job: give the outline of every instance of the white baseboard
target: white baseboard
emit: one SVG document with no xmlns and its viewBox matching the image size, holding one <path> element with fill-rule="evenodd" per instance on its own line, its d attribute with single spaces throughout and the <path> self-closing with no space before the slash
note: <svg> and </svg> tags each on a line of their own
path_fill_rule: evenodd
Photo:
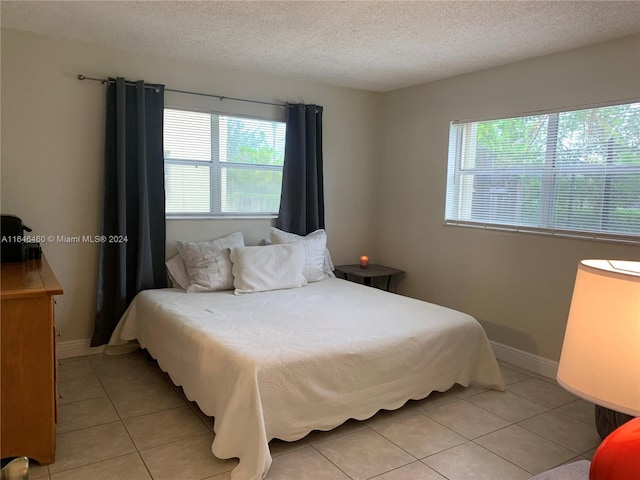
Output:
<svg viewBox="0 0 640 480">
<path fill-rule="evenodd" d="M 555 379 L 557 374 L 558 366 L 558 362 L 553 361 L 537 355 L 521 350 L 494 341 L 490 341 L 492 348 L 497 359 L 544 376 Z"/>
<path fill-rule="evenodd" d="M 82 340 L 61 341 L 57 342 L 56 347 L 57 358 L 60 359 L 90 355 L 102 353 L 104 352 L 105 346 L 104 345 L 97 347 L 90 347 L 90 339 L 80 339 Z"/>
</svg>

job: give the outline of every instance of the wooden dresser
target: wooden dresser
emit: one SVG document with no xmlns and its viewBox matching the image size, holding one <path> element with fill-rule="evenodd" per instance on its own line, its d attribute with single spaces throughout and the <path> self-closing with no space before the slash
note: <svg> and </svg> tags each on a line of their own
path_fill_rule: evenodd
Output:
<svg viewBox="0 0 640 480">
<path fill-rule="evenodd" d="M 57 417 L 54 305 L 53 295 L 63 294 L 62 289 L 44 257 L 40 260 L 30 260 L 19 263 L 5 263 L 0 265 L 1 278 L 0 289 L 0 354 L 1 358 L 0 371 L 0 449 L 1 457 L 27 456 L 43 464 L 55 462 L 55 424 Z"/>
</svg>

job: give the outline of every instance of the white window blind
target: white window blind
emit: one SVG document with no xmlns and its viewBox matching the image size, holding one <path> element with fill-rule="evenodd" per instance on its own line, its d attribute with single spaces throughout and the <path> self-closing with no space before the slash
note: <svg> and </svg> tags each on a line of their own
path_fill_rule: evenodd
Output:
<svg viewBox="0 0 640 480">
<path fill-rule="evenodd" d="M 605 107 L 465 123 L 452 123 L 450 131 L 449 156 L 445 221 L 452 224 L 508 229 L 640 242 L 640 102 Z"/>
<path fill-rule="evenodd" d="M 279 211 L 286 126 L 281 122 L 171 109 L 164 109 L 164 143 L 166 210 L 167 215 L 274 215 Z"/>
</svg>

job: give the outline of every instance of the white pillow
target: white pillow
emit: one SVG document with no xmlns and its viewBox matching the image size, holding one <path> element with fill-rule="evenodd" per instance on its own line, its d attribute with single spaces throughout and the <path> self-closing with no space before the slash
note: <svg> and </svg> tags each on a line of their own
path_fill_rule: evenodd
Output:
<svg viewBox="0 0 640 480">
<path fill-rule="evenodd" d="M 305 263 L 304 274 L 308 282 L 315 282 L 323 280 L 329 276 L 334 277 L 333 271 L 334 269 L 328 249 L 326 248 L 327 238 L 325 230 L 321 229 L 315 231 L 305 236 L 285 232 L 274 227 L 270 227 L 270 239 L 273 244 L 283 244 L 299 242 L 303 245 L 305 254 Z"/>
<path fill-rule="evenodd" d="M 186 291 L 190 284 L 188 272 L 187 271 L 182 258 L 180 254 L 178 254 L 166 261 L 167 272 L 172 287 L 179 288 Z"/>
<path fill-rule="evenodd" d="M 233 265 L 232 270 L 234 278 L 235 294 L 239 294 L 301 287 L 308 284 L 303 274 L 304 260 L 304 251 L 301 245 L 293 244 L 285 245 L 278 245 L 247 247 L 237 247 L 231 248 L 230 257 Z"/>
<path fill-rule="evenodd" d="M 335 268 L 331 257 L 330 252 L 327 247 L 327 249 L 325 249 L 325 254 L 324 259 L 325 257 L 324 266 L 324 270 L 328 277 L 335 278 L 335 276 L 334 272 Z"/>
<path fill-rule="evenodd" d="M 245 246 L 242 232 L 238 232 L 221 238 L 206 242 L 195 242 L 177 241 L 178 247 L 189 277 L 187 292 L 199 292 L 229 290 L 233 288 L 232 265 L 229 256 L 229 248 Z"/>
</svg>

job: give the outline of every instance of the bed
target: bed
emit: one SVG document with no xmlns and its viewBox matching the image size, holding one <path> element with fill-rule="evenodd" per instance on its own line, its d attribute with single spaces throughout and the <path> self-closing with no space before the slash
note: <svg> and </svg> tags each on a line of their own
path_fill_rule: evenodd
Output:
<svg viewBox="0 0 640 480">
<path fill-rule="evenodd" d="M 500 371 L 483 329 L 474 318 L 457 311 L 336 278 L 328 278 L 303 287 L 240 295 L 227 291 L 194 294 L 175 289 L 148 290 L 138 294 L 116 328 L 111 344 L 135 339 L 156 359 L 159 365 L 207 415 L 215 417 L 215 437 L 211 451 L 219 458 L 239 458 L 239 464 L 231 473 L 231 480 L 257 480 L 265 477 L 271 463 L 268 441 L 275 438 L 287 441 L 298 440 L 313 430 L 330 430 L 351 418 L 364 420 L 382 409 L 397 409 L 410 399 L 421 399 L 436 391 L 444 391 L 456 384 L 466 386 L 475 381 L 489 388 L 504 390 Z"/>
</svg>

